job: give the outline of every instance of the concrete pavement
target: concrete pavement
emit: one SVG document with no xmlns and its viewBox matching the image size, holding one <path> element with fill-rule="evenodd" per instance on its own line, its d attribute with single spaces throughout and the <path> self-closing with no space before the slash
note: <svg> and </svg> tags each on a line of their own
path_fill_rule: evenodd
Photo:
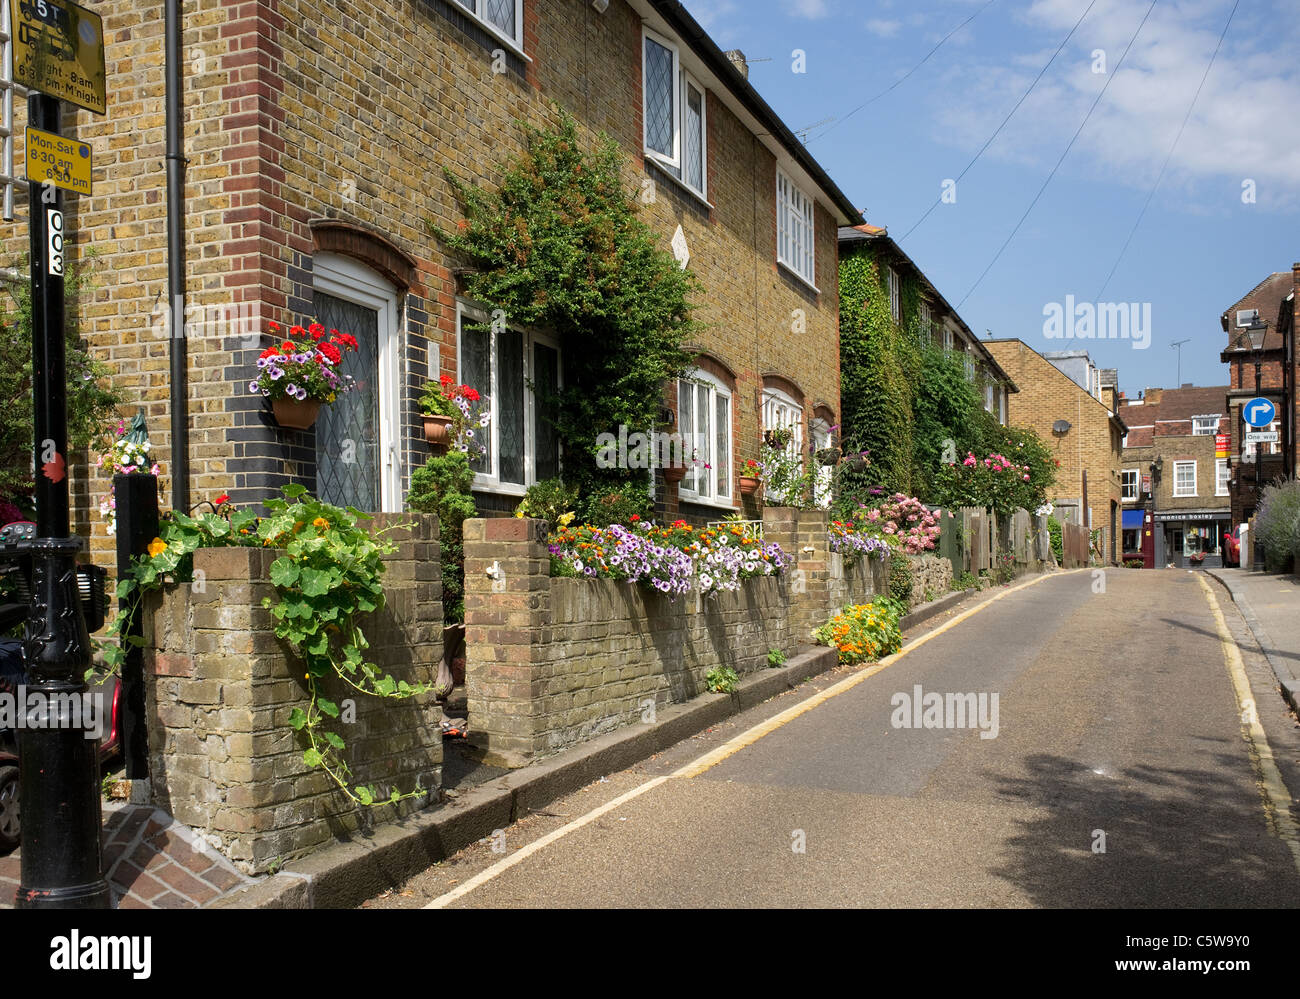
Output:
<svg viewBox="0 0 1300 999">
<path fill-rule="evenodd" d="M 1284 696 L 1294 710 L 1300 711 L 1300 577 L 1269 574 L 1240 569 L 1215 569 L 1207 571 L 1225 585 L 1257 640 L 1276 676 Z"/>
</svg>

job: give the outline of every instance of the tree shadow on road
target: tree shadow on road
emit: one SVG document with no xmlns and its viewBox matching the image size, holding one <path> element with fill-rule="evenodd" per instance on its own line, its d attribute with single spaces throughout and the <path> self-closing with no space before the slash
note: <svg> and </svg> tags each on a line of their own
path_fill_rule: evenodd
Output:
<svg viewBox="0 0 1300 999">
<path fill-rule="evenodd" d="M 989 775 L 998 797 L 1039 808 L 1039 816 L 1018 820 L 1019 829 L 1003 840 L 1004 859 L 990 871 L 1011 883 L 1040 906 L 1058 908 L 1235 907 L 1300 907 L 1300 881 L 1289 849 L 1267 827 L 1261 798 L 1240 756 L 1223 753 L 1212 763 L 1222 770 L 1133 768 L 1108 776 L 1060 755 L 1036 754 L 1025 759 L 1028 776 Z"/>
</svg>

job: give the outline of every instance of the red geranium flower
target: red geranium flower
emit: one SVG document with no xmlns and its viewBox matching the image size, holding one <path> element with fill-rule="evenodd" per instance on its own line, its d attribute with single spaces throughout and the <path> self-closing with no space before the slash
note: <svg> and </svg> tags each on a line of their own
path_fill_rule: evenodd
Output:
<svg viewBox="0 0 1300 999">
<path fill-rule="evenodd" d="M 329 360 L 331 364 L 338 364 L 341 360 L 341 351 L 333 344 L 327 342 L 318 345 L 317 350 Z"/>
<path fill-rule="evenodd" d="M 228 503 L 229 499 L 228 494 L 223 493 L 215 499 L 215 505 L 219 507 Z"/>
<path fill-rule="evenodd" d="M 270 330 L 274 332 L 279 332 L 280 328 L 279 324 L 271 320 L 268 325 Z"/>
<path fill-rule="evenodd" d="M 268 347 L 261 353 L 260 358 L 265 358 L 280 353 L 280 349 L 276 347 Z"/>
<path fill-rule="evenodd" d="M 320 338 L 324 336 L 325 330 L 322 324 L 318 323 L 314 323 L 309 326 L 308 330 L 313 339 L 319 340 Z"/>
<path fill-rule="evenodd" d="M 446 374 L 440 375 L 440 383 L 445 386 L 452 384 L 452 378 Z"/>
<path fill-rule="evenodd" d="M 295 344 L 289 341 L 285 341 L 281 346 L 280 352 L 287 354 L 291 354 L 295 352 L 296 348 Z"/>
<path fill-rule="evenodd" d="M 473 388 L 466 387 L 464 393 L 465 398 L 472 402 L 476 402 L 480 400 L 480 394 Z"/>
<path fill-rule="evenodd" d="M 348 334 L 338 334 L 336 341 L 349 349 L 354 350 L 358 348 L 358 342 L 354 335 Z"/>
</svg>

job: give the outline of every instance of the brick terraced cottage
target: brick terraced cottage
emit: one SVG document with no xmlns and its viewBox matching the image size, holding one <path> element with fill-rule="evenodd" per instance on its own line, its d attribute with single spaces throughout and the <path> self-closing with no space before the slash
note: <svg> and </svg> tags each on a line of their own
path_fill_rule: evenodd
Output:
<svg viewBox="0 0 1300 999">
<path fill-rule="evenodd" d="M 808 443 L 839 421 L 837 230 L 863 219 L 748 81 L 742 54 L 721 52 L 680 3 L 669 0 L 401 0 L 379 7 L 332 0 L 196 0 L 185 7 L 186 280 L 192 503 L 226 492 L 236 504 L 256 503 L 285 482 L 298 481 L 331 502 L 384 511 L 401 511 L 412 472 L 428 455 L 416 401 L 427 380 L 444 375 L 480 385 L 491 406 L 492 448 L 474 483 L 481 511 L 511 512 L 528 484 L 553 475 L 564 458 L 533 404 L 532 385 L 564 376 L 565 346 L 542 330 L 509 328 L 469 336 L 462 327 L 476 305 L 460 295 L 456 267 L 427 224 L 453 229 L 463 211 L 442 171 L 491 189 L 527 139 L 519 122 L 553 127 L 565 108 L 593 147 L 601 130 L 616 139 L 626 156 L 628 188 L 656 191 L 642 214 L 668 249 L 678 232 L 704 290 L 691 384 L 665 390 L 678 404 L 677 425 L 696 428 L 713 473 L 658 487 L 660 508 L 700 522 L 740 508 L 739 466 L 757 454 L 763 428 L 791 424 Z M 94 292 L 81 309 L 90 348 L 110 364 L 129 401 L 145 406 L 158 459 L 170 473 L 163 91 L 163 5 L 107 0 L 90 5 L 103 16 L 108 58 L 108 114 L 69 113 L 63 129 L 94 146 L 94 196 L 67 198 L 74 257 L 95 248 Z M 305 322 L 313 318 L 357 335 L 361 350 L 347 361 L 364 388 L 326 409 L 307 432 L 280 429 L 263 398 L 248 391 L 267 321 Z M 78 529 L 109 545 L 94 507 L 108 480 L 80 485 Z"/>
</svg>

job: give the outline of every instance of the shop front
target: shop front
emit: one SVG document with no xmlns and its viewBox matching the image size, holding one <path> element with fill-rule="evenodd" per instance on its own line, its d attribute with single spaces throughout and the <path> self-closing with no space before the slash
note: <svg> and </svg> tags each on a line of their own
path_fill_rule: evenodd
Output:
<svg viewBox="0 0 1300 999">
<path fill-rule="evenodd" d="M 1230 510 L 1211 511 L 1171 511 L 1155 515 L 1157 533 L 1162 538 L 1164 564 L 1182 568 L 1218 568 L 1222 566 L 1222 545 L 1224 535 L 1230 531 Z"/>
<path fill-rule="evenodd" d="M 1125 565 L 1135 565 L 1139 560 L 1143 568 L 1154 568 L 1156 564 L 1156 547 L 1154 539 L 1153 516 L 1149 509 L 1145 508 L 1123 509 L 1121 524 L 1122 549 L 1121 562 Z"/>
</svg>

